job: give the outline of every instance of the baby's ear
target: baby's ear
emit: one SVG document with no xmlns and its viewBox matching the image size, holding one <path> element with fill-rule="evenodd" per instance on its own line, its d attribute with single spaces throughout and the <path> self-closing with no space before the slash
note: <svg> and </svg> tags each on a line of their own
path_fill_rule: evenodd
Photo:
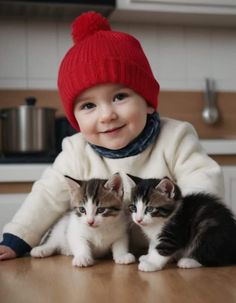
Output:
<svg viewBox="0 0 236 303">
<path fill-rule="evenodd" d="M 147 114 L 151 114 L 154 113 L 155 109 L 149 105 L 147 105 Z"/>
<path fill-rule="evenodd" d="M 136 176 L 130 175 L 132 174 L 125 174 L 128 176 L 128 180 L 131 187 L 132 188 L 134 187 L 142 181 L 142 178 L 140 178 Z"/>
<path fill-rule="evenodd" d="M 167 177 L 166 177 L 162 179 L 161 180 L 156 187 L 156 189 L 157 189 L 163 193 L 164 194 L 168 196 L 168 198 L 174 198 L 175 196 L 175 184 Z"/>
<path fill-rule="evenodd" d="M 122 179 L 119 173 L 116 173 L 111 176 L 104 185 L 105 188 L 109 190 L 115 192 L 121 199 L 123 196 L 124 191 L 123 188 L 123 184 Z"/>
</svg>

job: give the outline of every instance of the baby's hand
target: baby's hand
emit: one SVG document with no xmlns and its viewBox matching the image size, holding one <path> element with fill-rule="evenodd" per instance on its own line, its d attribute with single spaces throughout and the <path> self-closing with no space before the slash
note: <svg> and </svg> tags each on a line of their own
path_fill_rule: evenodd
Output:
<svg viewBox="0 0 236 303">
<path fill-rule="evenodd" d="M 0 261 L 3 260 L 12 259 L 16 258 L 16 253 L 9 247 L 2 245 L 0 245 Z"/>
</svg>

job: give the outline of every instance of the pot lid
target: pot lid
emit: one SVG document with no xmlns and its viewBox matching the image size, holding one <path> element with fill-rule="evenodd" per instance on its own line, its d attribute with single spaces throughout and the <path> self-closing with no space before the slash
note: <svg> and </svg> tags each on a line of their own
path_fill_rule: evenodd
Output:
<svg viewBox="0 0 236 303">
<path fill-rule="evenodd" d="M 28 96 L 30 97 L 26 97 L 25 100 L 25 104 L 19 106 L 22 107 L 27 107 L 31 108 L 29 107 L 33 108 L 35 107 L 36 109 L 37 98 L 33 96 Z M 37 109 L 53 110 L 56 111 L 56 108 L 42 107 L 37 107 Z"/>
<path fill-rule="evenodd" d="M 35 109 L 50 110 L 54 111 L 58 110 L 55 108 L 47 107 L 43 107 L 37 106 L 36 108 L 37 98 L 33 96 L 30 96 L 25 98 L 25 104 L 22 104 L 18 106 L 10 107 L 6 108 L 2 108 L 1 111 L 5 111 L 14 110 L 12 109 L 16 110 L 22 108 L 27 108 L 31 110 Z"/>
</svg>

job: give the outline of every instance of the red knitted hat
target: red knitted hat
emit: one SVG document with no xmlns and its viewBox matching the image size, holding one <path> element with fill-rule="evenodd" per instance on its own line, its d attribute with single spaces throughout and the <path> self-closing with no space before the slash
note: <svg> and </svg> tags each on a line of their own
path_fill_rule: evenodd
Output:
<svg viewBox="0 0 236 303">
<path fill-rule="evenodd" d="M 73 111 L 75 100 L 84 90 L 98 84 L 107 83 L 116 83 L 123 84 L 141 95 L 152 107 L 156 108 L 158 102 L 159 84 L 155 79 L 147 59 L 138 40 L 126 33 L 112 31 L 108 22 L 103 16 L 95 12 L 88 12 L 77 17 L 72 25 L 72 35 L 74 44 L 64 57 L 60 66 L 58 78 L 58 83 L 59 93 L 68 119 L 73 127 L 79 131 L 79 126 L 75 118 Z"/>
</svg>

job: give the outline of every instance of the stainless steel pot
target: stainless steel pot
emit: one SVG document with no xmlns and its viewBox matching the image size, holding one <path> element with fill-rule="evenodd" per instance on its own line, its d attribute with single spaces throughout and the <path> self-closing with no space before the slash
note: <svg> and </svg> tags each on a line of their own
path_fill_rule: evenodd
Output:
<svg viewBox="0 0 236 303">
<path fill-rule="evenodd" d="M 35 107 L 36 98 L 30 97 L 26 99 L 26 104 L 18 107 L 1 109 L 0 114 L 2 125 L 2 151 L 4 154 L 15 153 L 52 153 L 55 149 L 55 113 L 56 109 L 51 108 Z"/>
</svg>

